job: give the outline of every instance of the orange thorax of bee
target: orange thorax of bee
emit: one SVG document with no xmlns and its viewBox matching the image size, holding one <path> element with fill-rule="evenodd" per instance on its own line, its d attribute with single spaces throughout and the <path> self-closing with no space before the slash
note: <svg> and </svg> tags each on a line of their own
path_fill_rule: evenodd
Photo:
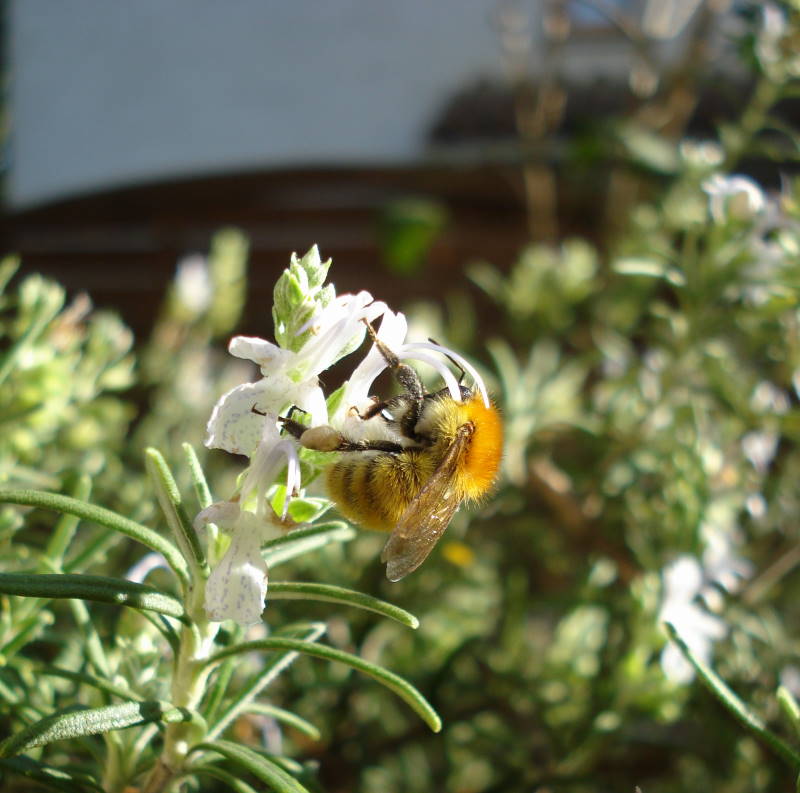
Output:
<svg viewBox="0 0 800 793">
<path fill-rule="evenodd" d="M 495 406 L 486 407 L 480 394 L 476 393 L 462 403 L 447 397 L 435 400 L 426 406 L 416 430 L 433 441 L 430 446 L 407 449 L 399 453 L 375 452 L 347 452 L 327 470 L 327 483 L 329 495 L 346 518 L 366 528 L 391 532 L 405 511 L 437 469 L 455 440 L 460 426 L 471 425 L 471 436 L 449 474 L 454 499 L 475 501 L 486 495 L 495 482 L 502 454 L 502 422 Z"/>
</svg>

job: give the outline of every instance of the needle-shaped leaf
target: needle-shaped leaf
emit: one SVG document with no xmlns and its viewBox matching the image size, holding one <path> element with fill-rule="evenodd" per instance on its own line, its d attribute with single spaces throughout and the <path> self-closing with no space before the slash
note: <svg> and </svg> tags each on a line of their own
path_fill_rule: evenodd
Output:
<svg viewBox="0 0 800 793">
<path fill-rule="evenodd" d="M 161 535 L 149 528 L 107 509 L 70 497 L 45 491 L 20 489 L 6 490 L 0 489 L 0 503 L 10 503 L 36 507 L 73 515 L 113 529 L 139 542 L 162 555 L 175 573 L 184 583 L 188 582 L 186 563 L 177 548 Z"/>
<path fill-rule="evenodd" d="M 201 509 L 208 507 L 212 502 L 212 497 L 201 464 L 193 447 L 188 443 L 184 443 L 182 446 L 187 463 L 191 474 L 196 496 Z"/>
<path fill-rule="evenodd" d="M 672 624 L 667 622 L 665 626 L 668 633 L 686 659 L 695 669 L 700 679 L 710 691 L 741 723 L 791 765 L 796 773 L 800 770 L 800 753 L 768 729 L 764 723 L 730 688 L 711 668 L 690 649 Z"/>
<path fill-rule="evenodd" d="M 800 736 L 800 706 L 793 694 L 787 687 L 780 685 L 776 692 L 776 698 L 783 713 L 792 725 L 798 736 Z"/>
<path fill-rule="evenodd" d="M 22 753 L 33 747 L 44 745 L 55 741 L 102 733 L 150 722 L 163 721 L 167 722 L 187 720 L 187 716 L 180 710 L 173 707 L 167 703 L 156 701 L 129 701 L 121 704 L 97 708 L 73 709 L 52 714 L 38 721 L 8 738 L 0 744 L 0 757 L 8 757 Z"/>
<path fill-rule="evenodd" d="M 381 667 L 366 661 L 350 653 L 318 644 L 312 641 L 282 638 L 269 638 L 267 639 L 247 642 L 219 651 L 209 658 L 207 663 L 215 664 L 232 655 L 256 651 L 295 651 L 325 660 L 340 662 L 372 677 L 391 690 L 401 698 L 437 733 L 441 728 L 440 717 L 417 689 L 397 675 Z"/>
<path fill-rule="evenodd" d="M 129 701 L 131 697 L 131 692 L 124 688 L 117 686 L 110 682 L 85 673 L 61 668 L 53 666 L 44 666 L 38 670 L 38 674 L 56 677 L 92 687 L 98 690 Z"/>
<path fill-rule="evenodd" d="M 179 619 L 185 620 L 184 610 L 180 601 L 151 587 L 126 580 L 109 577 L 71 574 L 50 574 L 42 575 L 19 573 L 0 573 L 0 594 L 53 598 L 75 598 L 121 605 L 158 612 Z"/>
<path fill-rule="evenodd" d="M 69 560 L 65 560 L 63 566 L 63 572 L 70 573 L 81 573 L 91 565 L 103 562 L 106 558 L 108 552 L 118 540 L 113 530 L 107 528 L 83 543 L 81 548 Z"/>
<path fill-rule="evenodd" d="M 69 793 L 103 793 L 102 787 L 89 777 L 82 773 L 55 768 L 25 756 L 7 758 L 0 760 L 0 769 L 8 774 L 26 778 L 34 781 L 51 790 L 60 790 Z"/>
<path fill-rule="evenodd" d="M 246 710 L 246 712 L 268 716 L 282 723 L 292 727 L 303 734 L 315 740 L 319 740 L 321 736 L 320 730 L 313 724 L 294 713 L 278 707 L 258 702 L 253 702 Z"/>
<path fill-rule="evenodd" d="M 245 746 L 225 740 L 198 743 L 192 748 L 190 753 L 201 751 L 212 751 L 222 755 L 230 761 L 251 773 L 263 782 L 267 783 L 275 793 L 309 793 L 308 789 L 303 786 L 277 763 Z"/>
<path fill-rule="evenodd" d="M 210 763 L 199 766 L 193 767 L 192 772 L 185 774 L 185 776 L 202 775 L 207 775 L 222 782 L 235 793 L 258 793 L 258 791 L 250 785 L 228 771 Z"/>
<path fill-rule="evenodd" d="M 282 537 L 269 541 L 262 549 L 263 556 L 269 567 L 273 568 L 281 563 L 311 551 L 316 550 L 332 542 L 341 542 L 348 541 L 354 538 L 356 534 L 355 530 L 342 521 L 332 521 L 306 528 L 292 531 Z"/>
<path fill-rule="evenodd" d="M 64 513 L 57 523 L 49 539 L 44 552 L 44 558 L 54 565 L 61 566 L 64 557 L 80 521 L 80 517 L 73 514 Z M 91 492 L 92 480 L 85 474 L 79 477 L 74 487 L 73 497 L 85 503 Z"/>
<path fill-rule="evenodd" d="M 208 713 L 212 726 L 208 733 L 208 738 L 214 738 L 222 733 L 227 726 L 241 713 L 246 711 L 255 698 L 263 690 L 299 657 L 299 653 L 290 650 L 276 654 L 260 670 L 241 686 L 236 696 L 213 721 L 212 713 Z M 303 624 L 286 626 L 278 632 L 285 636 L 311 642 L 319 638 L 325 633 L 326 627 L 325 623 L 305 623 Z"/>
<path fill-rule="evenodd" d="M 415 616 L 404 610 L 387 602 L 359 592 L 354 590 L 331 585 L 301 582 L 270 582 L 269 589 L 269 599 L 282 599 L 313 600 L 335 603 L 368 610 L 393 619 L 409 627 L 416 629 L 420 623 Z"/>
<path fill-rule="evenodd" d="M 184 508 L 181 495 L 170 469 L 159 451 L 153 448 L 148 448 L 145 453 L 146 467 L 157 496 L 160 505 L 184 558 L 197 570 L 207 577 L 209 571 L 204 552 L 196 532 Z"/>
</svg>

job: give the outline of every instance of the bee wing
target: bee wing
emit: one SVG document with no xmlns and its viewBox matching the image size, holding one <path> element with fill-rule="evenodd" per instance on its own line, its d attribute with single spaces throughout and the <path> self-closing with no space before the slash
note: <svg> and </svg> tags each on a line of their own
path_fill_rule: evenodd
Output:
<svg viewBox="0 0 800 793">
<path fill-rule="evenodd" d="M 446 452 L 440 464 L 414 500 L 409 504 L 393 531 L 382 552 L 381 560 L 387 564 L 387 578 L 391 581 L 398 581 L 414 570 L 425 560 L 448 526 L 461 501 L 453 492 L 452 483 L 460 458 L 465 451 L 472 437 L 473 429 L 472 424 L 463 424 L 458 430 L 455 439 Z"/>
</svg>

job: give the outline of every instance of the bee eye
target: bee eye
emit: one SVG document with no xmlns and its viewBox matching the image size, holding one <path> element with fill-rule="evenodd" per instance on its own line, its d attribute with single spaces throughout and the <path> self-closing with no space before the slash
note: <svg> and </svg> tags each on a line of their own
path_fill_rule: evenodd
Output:
<svg viewBox="0 0 800 793">
<path fill-rule="evenodd" d="M 380 414 L 382 418 L 387 421 L 391 421 L 395 420 L 393 415 L 389 410 L 384 408 L 381 412 Z"/>
</svg>

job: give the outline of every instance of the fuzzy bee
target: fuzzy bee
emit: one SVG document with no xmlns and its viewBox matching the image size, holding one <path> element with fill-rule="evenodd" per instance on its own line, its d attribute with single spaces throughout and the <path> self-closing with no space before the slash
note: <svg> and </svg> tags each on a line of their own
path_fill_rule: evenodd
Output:
<svg viewBox="0 0 800 793">
<path fill-rule="evenodd" d="M 402 362 L 368 327 L 373 340 L 403 391 L 387 401 L 376 401 L 364 414 L 358 414 L 364 437 L 350 438 L 330 426 L 307 427 L 289 417 L 281 419 L 286 430 L 298 439 L 304 447 L 318 451 L 337 453 L 337 459 L 328 466 L 326 474 L 329 495 L 346 518 L 368 529 L 392 532 L 380 557 L 387 566 L 387 579 L 398 581 L 421 565 L 443 534 L 462 501 L 478 501 L 490 491 L 496 479 L 502 454 L 502 423 L 498 410 L 477 390 L 459 385 L 461 400 L 456 400 L 447 388 L 427 394 L 416 371 Z"/>
</svg>

